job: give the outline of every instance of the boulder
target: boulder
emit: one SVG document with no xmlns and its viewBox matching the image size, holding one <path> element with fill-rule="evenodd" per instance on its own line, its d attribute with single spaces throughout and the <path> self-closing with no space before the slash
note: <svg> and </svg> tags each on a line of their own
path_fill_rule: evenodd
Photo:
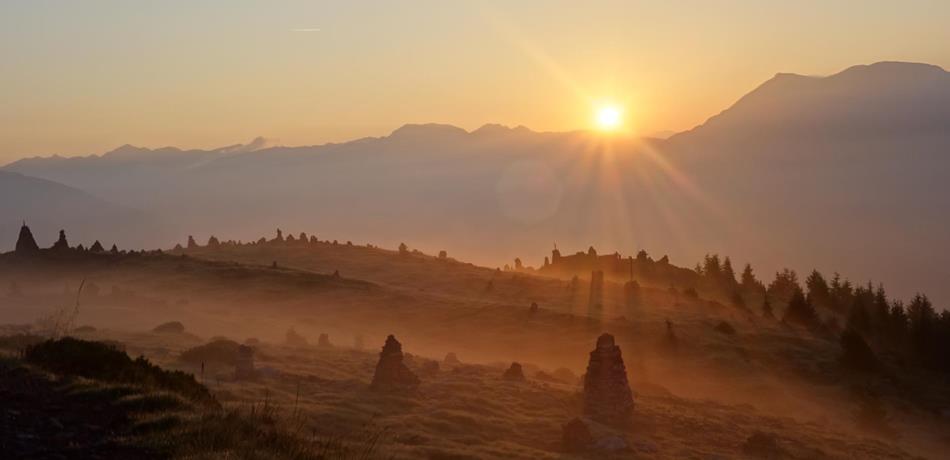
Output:
<svg viewBox="0 0 950 460">
<path fill-rule="evenodd" d="M 593 443 L 593 439 L 589 427 L 580 418 L 575 418 L 563 426 L 562 433 L 562 444 L 565 451 L 573 453 L 583 452 L 589 449 Z"/>
</svg>

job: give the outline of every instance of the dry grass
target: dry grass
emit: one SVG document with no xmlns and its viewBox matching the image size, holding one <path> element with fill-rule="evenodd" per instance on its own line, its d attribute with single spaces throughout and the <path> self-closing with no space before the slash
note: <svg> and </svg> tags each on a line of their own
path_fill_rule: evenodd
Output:
<svg viewBox="0 0 950 460">
<path fill-rule="evenodd" d="M 83 302 L 82 323 L 97 326 L 83 336 L 119 341 L 132 355 L 143 354 L 163 366 L 194 373 L 228 409 L 249 416 L 251 407 L 265 403 L 280 415 L 280 431 L 304 440 L 345 438 L 353 455 L 376 433 L 379 454 L 401 458 L 564 458 L 559 449 L 561 425 L 579 414 L 575 386 L 535 378 L 539 369 L 552 376 L 559 367 L 581 374 L 597 334 L 612 332 L 622 349 L 636 397 L 636 425 L 623 434 L 595 425 L 595 436 L 623 436 L 635 456 L 661 458 L 740 456 L 741 447 L 756 430 L 769 432 L 795 458 L 850 458 L 852 450 L 867 458 L 931 455 L 950 446 L 945 434 L 950 422 L 939 412 L 950 407 L 947 382 L 907 371 L 876 377 L 870 383 L 877 391 L 900 439 L 875 441 L 874 434 L 861 432 L 852 417 L 857 404 L 848 390 L 857 378 L 839 369 L 839 343 L 732 308 L 644 287 L 641 308 L 622 307 L 622 287 L 608 282 L 604 309 L 587 310 L 585 288 L 571 296 L 566 281 L 504 273 L 452 262 L 340 245 L 316 252 L 268 252 L 263 247 L 201 256 L 239 259 L 245 264 L 170 256 L 129 258 L 94 266 L 46 267 L 26 277 L 19 268 L 0 265 L 0 274 L 16 272 L 27 296 L 14 305 L 0 301 L 4 321 L 31 322 L 30 306 L 55 304 L 64 282 L 85 275 L 101 286 L 117 285 L 136 296 L 118 299 L 107 296 Z M 394 332 L 414 359 L 410 366 L 420 374 L 424 357 L 439 358 L 456 351 L 464 364 L 456 371 L 444 364 L 440 373 L 425 378 L 416 393 L 378 396 L 367 389 L 383 337 Z M 233 367 L 209 364 L 203 376 L 196 365 L 179 361 L 180 352 L 208 342 L 196 335 L 262 339 L 256 358 L 263 377 L 251 382 L 233 381 Z M 314 344 L 319 333 L 328 333 L 336 348 L 291 348 L 280 345 L 290 325 Z M 504 382 L 500 374 L 513 360 L 524 363 L 528 383 Z M 158 334 L 145 332 L 170 319 L 183 322 L 190 334 Z M 675 353 L 661 346 L 667 318 L 672 321 L 680 345 Z M 348 349 L 356 335 L 362 336 L 369 351 Z M 246 264 L 259 260 L 278 260 L 280 269 Z M 736 334 L 717 333 L 715 327 L 726 320 Z M 335 268 L 341 270 L 341 281 L 327 275 Z M 527 307 L 535 300 L 541 308 L 533 314 Z M 486 281 L 493 280 L 493 291 L 485 293 Z"/>
</svg>

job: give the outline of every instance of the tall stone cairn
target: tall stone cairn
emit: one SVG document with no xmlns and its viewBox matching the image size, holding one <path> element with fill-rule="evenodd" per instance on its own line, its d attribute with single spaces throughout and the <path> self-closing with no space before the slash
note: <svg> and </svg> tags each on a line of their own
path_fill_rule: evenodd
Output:
<svg viewBox="0 0 950 460">
<path fill-rule="evenodd" d="M 589 308 L 594 309 L 600 309 L 603 305 L 604 274 L 602 270 L 596 270 L 591 272 L 591 278 L 589 298 Z"/>
<path fill-rule="evenodd" d="M 620 348 L 615 343 L 614 336 L 604 332 L 598 339 L 596 348 L 590 354 L 590 359 L 584 381 L 584 408 L 585 414 L 594 420 L 608 425 L 621 426 L 628 424 L 633 410 L 634 404 Z"/>
<path fill-rule="evenodd" d="M 15 254 L 27 255 L 39 252 L 39 248 L 31 231 L 24 221 L 21 227 L 15 247 Z"/>
<path fill-rule="evenodd" d="M 66 238 L 64 230 L 60 230 L 58 240 L 52 245 L 51 249 L 55 251 L 65 251 L 70 249 L 68 242 Z"/>
<path fill-rule="evenodd" d="M 633 308 L 637 307 L 639 303 L 640 291 L 640 286 L 638 282 L 634 280 L 629 280 L 624 285 L 624 291 L 625 303 L 628 308 Z"/>
<path fill-rule="evenodd" d="M 412 387 L 418 385 L 420 382 L 419 378 L 408 369 L 403 361 L 403 355 L 400 342 L 392 335 L 389 335 L 381 351 L 379 360 L 377 364 L 371 386 L 374 389 L 394 389 Z"/>
<path fill-rule="evenodd" d="M 235 361 L 235 378 L 239 380 L 253 379 L 257 375 L 254 364 L 254 354 L 255 350 L 251 347 L 247 345 L 239 345 L 238 349 L 237 358 Z"/>
</svg>

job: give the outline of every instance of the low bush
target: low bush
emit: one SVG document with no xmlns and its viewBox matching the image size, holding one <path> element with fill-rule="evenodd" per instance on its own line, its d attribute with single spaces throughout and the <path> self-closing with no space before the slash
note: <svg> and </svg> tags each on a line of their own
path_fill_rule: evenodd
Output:
<svg viewBox="0 0 950 460">
<path fill-rule="evenodd" d="M 131 384 L 173 392 L 193 401 L 205 404 L 218 405 L 206 387 L 198 383 L 192 375 L 179 371 L 168 371 L 154 365 L 143 357 L 132 359 L 125 353 L 108 344 L 66 337 L 58 340 L 49 340 L 28 347 L 24 355 L 25 361 L 53 373 L 66 376 L 77 376 L 112 383 Z"/>
<path fill-rule="evenodd" d="M 238 350 L 240 346 L 237 342 L 227 339 L 217 339 L 205 344 L 191 348 L 182 352 L 179 359 L 184 362 L 192 364 L 210 363 L 222 364 L 232 366 L 238 361 Z"/>
</svg>

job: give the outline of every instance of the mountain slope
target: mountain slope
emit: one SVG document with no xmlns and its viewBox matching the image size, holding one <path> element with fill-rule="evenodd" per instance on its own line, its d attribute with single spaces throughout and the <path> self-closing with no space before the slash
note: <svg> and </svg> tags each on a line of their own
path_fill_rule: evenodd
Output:
<svg viewBox="0 0 950 460">
<path fill-rule="evenodd" d="M 433 254 L 439 250 L 492 267 L 519 256 L 548 253 L 554 243 L 569 250 L 595 246 L 602 252 L 667 251 L 675 264 L 689 266 L 708 252 L 728 253 L 739 263 L 749 260 L 763 278 L 786 264 L 803 272 L 813 268 L 886 283 L 896 295 L 907 296 L 920 289 L 945 302 L 949 300 L 950 256 L 940 249 L 950 247 L 950 187 L 945 180 L 950 164 L 950 78 L 945 70 L 921 64 L 882 63 L 854 67 L 829 77 L 776 76 L 703 125 L 665 140 L 606 138 L 589 132 L 543 133 L 492 125 L 470 132 L 446 125 L 407 125 L 388 136 L 320 146 L 200 151 L 159 150 L 109 154 L 94 158 L 23 160 L 4 169 L 59 181 L 146 211 L 172 224 L 180 239 L 191 233 L 201 240 L 225 227 L 230 231 L 222 238 L 251 239 L 281 226 L 286 231 L 316 233 L 320 238 L 374 242 L 390 248 L 404 242 Z"/>
<path fill-rule="evenodd" d="M 64 226 L 70 229 L 68 236 L 73 244 L 83 244 L 88 247 L 97 238 L 104 244 L 117 243 L 122 246 L 139 245 L 163 236 L 160 228 L 142 213 L 107 202 L 80 190 L 47 180 L 0 170 L 0 214 L 6 219 L 0 223 L 0 241 L 4 241 L 11 250 L 23 221 L 30 223 L 41 246 L 46 247 L 56 240 L 57 232 Z"/>
<path fill-rule="evenodd" d="M 740 99 L 731 107 L 692 130 L 673 136 L 670 140 L 673 145 L 688 142 L 772 142 L 805 141 L 824 138 L 837 141 L 852 139 L 892 140 L 898 138 L 944 136 L 950 125 L 950 74 L 939 67 L 925 64 L 890 62 L 881 62 L 870 65 L 855 66 L 829 77 L 814 77 L 780 73 Z"/>
</svg>

